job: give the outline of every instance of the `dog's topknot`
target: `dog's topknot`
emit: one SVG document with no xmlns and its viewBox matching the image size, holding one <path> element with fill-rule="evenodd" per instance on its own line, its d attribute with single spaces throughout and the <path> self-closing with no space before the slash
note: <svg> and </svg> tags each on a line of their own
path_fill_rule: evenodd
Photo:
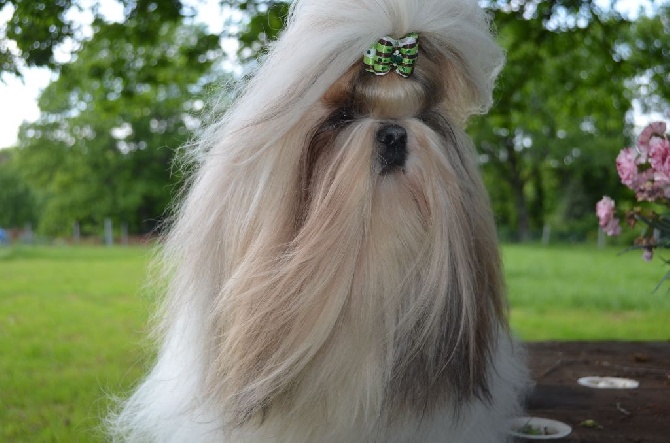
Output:
<svg viewBox="0 0 670 443">
<path fill-rule="evenodd" d="M 459 100 L 457 113 L 463 120 L 473 113 L 485 113 L 492 104 L 492 91 L 495 80 L 504 62 L 504 54 L 493 38 L 489 17 L 474 0 L 349 0 L 335 1 L 313 0 L 296 0 L 291 6 L 286 29 L 269 50 L 239 98 L 226 115 L 218 128 L 228 133 L 261 123 L 271 125 L 279 138 L 296 123 L 308 109 L 324 95 L 325 91 L 353 65 L 359 63 L 369 46 L 383 36 L 402 36 L 410 32 L 418 32 L 421 40 L 429 40 L 445 59 L 452 60 L 459 71 L 461 83 L 457 87 L 462 89 L 463 84 L 468 89 L 465 100 Z M 207 150 L 215 146 L 201 146 Z"/>
</svg>

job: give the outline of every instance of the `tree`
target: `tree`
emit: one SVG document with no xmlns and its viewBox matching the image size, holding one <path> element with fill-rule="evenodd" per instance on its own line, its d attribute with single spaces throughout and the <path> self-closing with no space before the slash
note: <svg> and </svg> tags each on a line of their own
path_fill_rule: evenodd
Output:
<svg viewBox="0 0 670 443">
<path fill-rule="evenodd" d="M 80 24 L 73 22 L 68 14 L 72 9 L 83 10 L 90 6 L 80 0 L 0 0 L 0 10 L 6 7 L 13 7 L 13 12 L 5 29 L 0 28 L 0 74 L 9 73 L 21 76 L 21 66 L 42 66 L 58 71 L 61 65 L 54 57 L 55 50 L 65 41 L 72 41 L 76 47 L 83 43 L 83 35 Z M 220 0 L 222 9 L 241 11 L 242 15 L 231 15 L 221 37 L 229 37 L 237 39 L 240 44 L 237 56 L 243 61 L 247 62 L 257 57 L 269 42 L 274 40 L 285 25 L 289 2 L 256 0 L 248 1 L 237 0 L 227 1 Z M 126 17 L 138 21 L 148 20 L 148 31 L 157 18 L 162 22 L 174 22 L 192 15 L 193 10 L 186 7 L 181 0 L 118 0 L 124 7 Z M 94 3 L 94 7 L 89 10 L 97 22 L 102 19 L 99 7 Z"/>
<path fill-rule="evenodd" d="M 243 63 L 257 58 L 263 52 L 269 42 L 274 41 L 285 26 L 290 2 L 282 1 L 266 1 L 260 0 L 248 1 L 234 0 L 226 3 L 232 8 L 243 12 L 239 21 L 231 18 L 227 29 L 233 29 L 237 32 L 223 31 L 226 36 L 236 38 L 239 42 L 238 56 Z"/>
<path fill-rule="evenodd" d="M 54 56 L 55 49 L 65 41 L 72 41 L 76 46 L 82 44 L 84 39 L 80 24 L 73 22 L 68 13 L 74 9 L 83 10 L 86 6 L 79 0 L 0 0 L 0 10 L 9 7 L 13 8 L 13 12 L 5 28 L 0 28 L 0 74 L 9 73 L 19 76 L 21 75 L 20 67 L 24 65 L 31 67 L 35 66 L 46 67 L 57 70 L 60 66 Z M 177 22 L 187 13 L 180 0 L 119 0 L 124 7 L 128 18 L 140 24 L 145 23 L 147 30 L 159 22 Z M 102 19 L 98 5 L 94 2 L 90 11 L 98 23 Z"/>
<path fill-rule="evenodd" d="M 36 202 L 35 197 L 19 172 L 16 168 L 13 161 L 14 149 L 7 149 L 0 152 L 0 227 L 19 227 L 35 221 L 36 211 Z"/>
<path fill-rule="evenodd" d="M 68 38 L 73 37 L 74 33 L 73 25 L 65 18 L 67 11 L 73 7 L 72 0 L 43 0 L 31 1 L 9 0 L 0 0 L 0 10 L 13 5 L 14 11 L 7 24 L 0 42 L 0 73 L 5 72 L 20 75 L 19 68 L 23 62 L 28 66 L 40 66 L 55 67 L 53 56 L 54 48 Z M 8 41 L 12 41 L 18 50 L 18 54 L 12 50 Z"/>
<path fill-rule="evenodd" d="M 669 22 L 667 5 L 657 9 L 657 14 L 631 21 L 621 17 L 611 5 L 603 8 L 597 0 L 488 0 L 483 3 L 493 14 L 502 45 L 507 49 L 508 59 L 496 92 L 496 105 L 488 116 L 474 121 L 469 130 L 480 150 L 482 165 L 500 224 L 515 231 L 515 238 L 526 239 L 550 219 L 565 225 L 591 214 L 595 200 L 615 187 L 617 178 L 611 162 L 633 131 L 630 111 L 634 99 L 639 99 L 646 109 L 659 111 L 668 105 Z M 233 17 L 223 35 L 240 39 L 240 60 L 248 61 L 262 53 L 266 44 L 277 36 L 285 22 L 289 2 L 257 0 L 221 2 L 221 5 L 243 12 L 240 19 Z M 190 14 L 179 0 L 122 0 L 130 20 L 136 23 L 133 44 L 151 39 L 159 29 L 158 23 L 175 22 Z M 44 44 L 46 55 L 53 46 L 48 41 L 59 42 L 74 31 L 65 22 L 49 25 L 50 33 Z M 79 6 L 77 0 L 36 0 L 27 10 L 36 16 L 43 3 L 58 3 L 54 21 L 58 11 Z M 19 55 L 29 62 L 31 44 L 25 33 L 14 34 L 18 47 L 26 50 Z M 128 129 L 126 119 L 113 123 L 117 135 Z M 5 0 L 0 5 L 28 3 L 17 0 Z M 33 26 L 45 28 L 47 22 L 36 20 Z M 130 134 L 141 134 L 140 127 L 134 125 Z M 109 142 L 123 147 L 126 139 Z M 42 124 L 53 125 L 55 120 L 45 119 Z M 107 73 L 106 69 L 91 72 L 100 74 Z M 108 128 L 95 133 L 109 133 Z M 140 139 L 128 140 L 140 144 Z"/>
<path fill-rule="evenodd" d="M 221 54 L 218 38 L 207 33 L 202 27 L 181 24 L 181 20 L 163 21 L 159 15 L 138 17 L 130 16 L 125 23 L 106 23 L 99 19 L 94 22 L 95 35 L 76 54 L 72 62 L 62 67 L 59 78 L 44 90 L 39 103 L 42 112 L 38 121 L 22 126 L 19 136 L 19 164 L 28 181 L 40 191 L 45 203 L 39 229 L 46 234 L 66 234 L 75 220 L 81 224 L 83 232 L 93 233 L 105 217 L 127 222 L 131 232 L 149 232 L 159 225 L 179 178 L 171 174 L 171 166 L 177 148 L 190 138 L 191 131 L 199 124 L 196 113 L 202 109 L 207 89 L 218 80 L 210 70 Z"/>
<path fill-rule="evenodd" d="M 503 199 L 495 205 L 502 223 L 515 228 L 517 239 L 528 240 L 532 229 L 542 228 L 548 214 L 560 212 L 562 221 L 592 213 L 597 196 L 616 183 L 616 172 L 613 167 L 613 159 L 624 144 L 632 122 L 627 116 L 632 106 L 633 95 L 626 82 L 645 68 L 630 62 L 621 39 L 632 24 L 613 10 L 600 8 L 594 0 L 562 0 L 547 2 L 489 2 L 502 44 L 508 51 L 508 61 L 502 73 L 496 93 L 496 104 L 490 114 L 476 121 L 471 130 L 482 155 L 483 165 L 489 181 L 497 183 L 492 195 Z M 593 183 L 594 176 L 600 177 L 601 182 Z"/>
<path fill-rule="evenodd" d="M 670 3 L 665 3 L 654 16 L 643 16 L 636 20 L 623 36 L 622 51 L 625 51 L 631 63 L 641 67 L 629 84 L 641 106 L 643 112 L 666 114 L 670 118 Z"/>
</svg>

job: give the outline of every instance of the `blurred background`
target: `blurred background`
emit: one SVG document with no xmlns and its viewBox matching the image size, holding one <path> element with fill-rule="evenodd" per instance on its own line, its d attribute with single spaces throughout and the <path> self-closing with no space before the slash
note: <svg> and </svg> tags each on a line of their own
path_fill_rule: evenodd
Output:
<svg viewBox="0 0 670 443">
<path fill-rule="evenodd" d="M 12 241 L 105 241 L 105 225 L 118 242 L 155 233 L 183 177 L 175 163 L 180 147 L 196 133 L 214 106 L 223 111 L 236 81 L 252 70 L 257 57 L 283 27 L 288 6 L 286 2 L 197 0 L 1 0 L 0 5 L 0 109 L 0 225 Z M 505 241 L 539 240 L 581 243 L 598 237 L 593 205 L 605 193 L 616 200 L 630 196 L 619 182 L 613 162 L 619 150 L 629 145 L 645 123 L 667 117 L 670 94 L 670 7 L 667 1 L 636 0 L 618 1 L 597 0 L 481 1 L 492 14 L 501 44 L 508 52 L 508 62 L 498 83 L 492 113 L 471 123 L 469 130 L 479 150 L 479 158 L 493 202 L 501 237 Z"/>
<path fill-rule="evenodd" d="M 171 0 L 0 0 L 0 442 L 105 441 L 103 419 L 117 395 L 122 397 L 147 369 L 153 353 L 146 340 L 146 326 L 159 293 L 146 284 L 153 243 L 187 172 L 179 165 L 186 145 L 210 119 L 225 111 L 233 96 L 236 83 L 253 71 L 257 60 L 284 25 L 289 3 L 266 1 Z M 657 0 L 483 0 L 509 58 L 495 90 L 495 106 L 488 115 L 474 119 L 468 129 L 475 142 L 499 227 L 514 332 L 525 340 L 670 340 L 670 297 L 667 286 L 654 290 L 668 270 L 663 252 L 648 264 L 636 253 L 619 254 L 640 234 L 628 228 L 619 239 L 606 238 L 599 230 L 594 204 L 607 194 L 624 210 L 635 205 L 634 193 L 621 184 L 614 161 L 622 147 L 633 146 L 638 133 L 652 120 L 670 120 L 670 2 Z"/>
</svg>

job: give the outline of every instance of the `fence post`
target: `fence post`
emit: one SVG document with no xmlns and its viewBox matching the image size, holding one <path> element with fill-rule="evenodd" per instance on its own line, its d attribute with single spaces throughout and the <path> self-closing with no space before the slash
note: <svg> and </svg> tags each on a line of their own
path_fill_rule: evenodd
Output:
<svg viewBox="0 0 670 443">
<path fill-rule="evenodd" d="M 78 221 L 74 221 L 73 226 L 73 239 L 74 243 L 78 244 L 80 241 L 80 226 Z"/>
<path fill-rule="evenodd" d="M 602 228 L 599 227 L 598 230 L 598 242 L 597 244 L 599 249 L 601 249 L 605 247 L 605 243 L 606 239 L 605 234 Z"/>
<path fill-rule="evenodd" d="M 542 239 L 542 243 L 545 247 L 546 246 L 550 243 L 551 228 L 549 224 L 545 224 L 543 228 Z"/>
<path fill-rule="evenodd" d="M 121 226 L 121 241 L 123 245 L 128 245 L 129 238 L 128 237 L 128 224 L 127 222 L 123 222 Z"/>
<path fill-rule="evenodd" d="M 105 218 L 104 222 L 105 236 L 105 244 L 110 247 L 113 243 L 112 221 L 111 218 Z"/>
<path fill-rule="evenodd" d="M 26 223 L 25 227 L 24 238 L 26 243 L 31 244 L 33 243 L 34 238 L 32 228 L 32 224 L 30 223 Z"/>
</svg>

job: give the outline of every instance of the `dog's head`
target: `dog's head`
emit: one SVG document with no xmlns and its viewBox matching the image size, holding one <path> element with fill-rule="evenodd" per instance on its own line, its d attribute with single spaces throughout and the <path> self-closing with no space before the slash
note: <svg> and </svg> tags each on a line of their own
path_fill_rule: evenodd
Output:
<svg viewBox="0 0 670 443">
<path fill-rule="evenodd" d="M 487 361 L 497 332 L 505 323 L 502 279 L 493 218 L 464 125 L 471 113 L 486 111 L 491 102 L 491 88 L 504 57 L 489 33 L 488 21 L 474 0 L 305 0 L 294 3 L 287 29 L 229 113 L 200 140 L 205 154 L 169 239 L 166 255 L 174 265 L 169 309 L 191 322 L 201 335 L 204 391 L 235 426 L 279 410 L 284 417 L 316 410 L 352 415 L 344 420 L 360 420 L 362 416 L 393 416 L 402 411 L 421 412 L 446 402 L 460 403 L 475 395 L 486 395 Z M 408 39 L 415 39 L 407 53 L 396 54 L 390 68 L 368 51 L 389 41 Z M 409 63 L 409 74 L 396 67 Z"/>
</svg>

